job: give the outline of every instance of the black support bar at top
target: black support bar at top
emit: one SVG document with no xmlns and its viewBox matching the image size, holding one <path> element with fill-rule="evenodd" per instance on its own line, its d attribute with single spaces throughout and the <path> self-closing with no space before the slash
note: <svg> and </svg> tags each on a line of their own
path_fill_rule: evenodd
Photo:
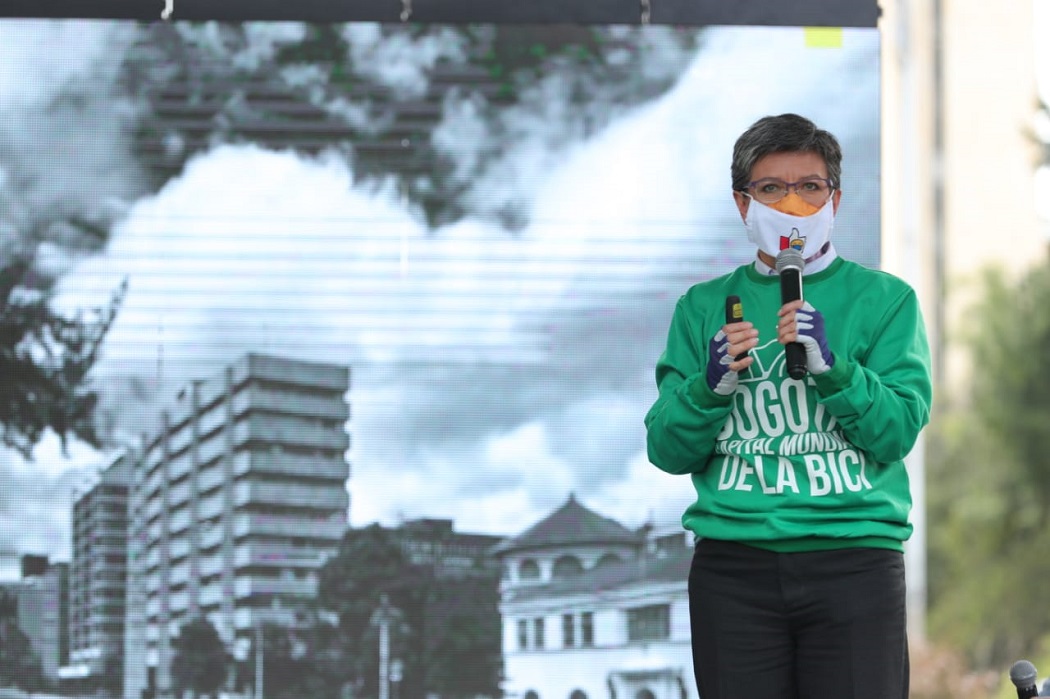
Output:
<svg viewBox="0 0 1050 699">
<path fill-rule="evenodd" d="M 880 11 L 877 0 L 649 0 L 651 24 L 694 26 L 714 25 L 876 27 Z M 435 23 L 552 24 L 640 24 L 643 0 L 412 0 L 410 22 Z M 217 21 L 399 22 L 402 11 L 401 0 L 174 0 L 173 21 Z M 121 19 L 159 22 L 165 0 L 0 0 L 0 17 L 31 18 Z"/>
</svg>

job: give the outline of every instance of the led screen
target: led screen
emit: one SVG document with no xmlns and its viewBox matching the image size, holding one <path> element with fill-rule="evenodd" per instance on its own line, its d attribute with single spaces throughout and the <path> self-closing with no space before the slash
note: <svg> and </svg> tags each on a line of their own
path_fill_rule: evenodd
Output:
<svg viewBox="0 0 1050 699">
<path fill-rule="evenodd" d="M 877 30 L 756 27 L 413 25 L 2 20 L 0 24 L 0 243 L 6 259 L 28 262 L 17 283 L 29 293 L 53 294 L 53 306 L 71 315 L 120 301 L 92 374 L 102 449 L 44 434 L 31 460 L 7 448 L 0 472 L 0 543 L 6 579 L 16 577 L 19 554 L 71 559 L 73 502 L 122 447 L 146 449 L 177 415 L 194 385 L 209 385 L 249 354 L 340 366 L 348 370 L 346 432 L 348 522 L 355 527 L 429 519 L 454 521 L 455 530 L 505 538 L 518 535 L 572 499 L 628 528 L 673 526 L 693 494 L 689 482 L 659 472 L 646 461 L 642 417 L 656 396 L 653 372 L 675 301 L 690 285 L 751 261 L 753 253 L 729 191 L 733 140 L 761 115 L 797 111 L 838 136 L 844 148 L 843 198 L 833 236 L 840 254 L 874 268 L 879 264 L 879 47 Z"/>
</svg>

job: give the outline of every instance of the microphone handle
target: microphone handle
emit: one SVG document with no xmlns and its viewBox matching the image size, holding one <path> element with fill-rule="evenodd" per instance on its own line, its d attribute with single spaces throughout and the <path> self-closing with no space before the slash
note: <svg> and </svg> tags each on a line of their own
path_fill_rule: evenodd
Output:
<svg viewBox="0 0 1050 699">
<path fill-rule="evenodd" d="M 793 342 L 785 345 L 786 364 L 787 372 L 790 378 L 800 380 L 806 376 L 808 370 L 807 365 L 805 347 L 800 342 Z"/>
<path fill-rule="evenodd" d="M 797 380 L 803 379 L 807 373 L 807 366 L 805 348 L 801 343 L 795 342 L 785 345 L 786 370 L 790 378 Z M 790 268 L 780 271 L 781 295 L 783 304 L 802 299 L 802 285 L 801 270 Z"/>
</svg>

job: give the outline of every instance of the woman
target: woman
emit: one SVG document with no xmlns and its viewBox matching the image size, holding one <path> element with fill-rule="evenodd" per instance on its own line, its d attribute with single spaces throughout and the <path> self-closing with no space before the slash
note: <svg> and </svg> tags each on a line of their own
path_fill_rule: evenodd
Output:
<svg viewBox="0 0 1050 699">
<path fill-rule="evenodd" d="M 911 534 L 909 480 L 903 461 L 928 421 L 932 396 L 929 351 L 916 293 L 902 280 L 838 257 L 830 236 L 841 197 L 841 149 L 835 137 L 799 115 L 786 114 L 761 118 L 736 140 L 732 165 L 733 195 L 757 258 L 722 277 L 694 285 L 678 301 L 656 374 L 659 396 L 645 418 L 650 461 L 665 472 L 690 475 L 697 496 L 681 521 L 698 538 L 689 581 L 694 668 L 701 699 L 904 699 L 909 694 L 903 543 Z M 777 264 L 793 257 L 802 274 L 802 298 L 783 304 Z M 785 348 L 797 347 L 805 377 L 792 380 L 785 369 Z M 739 297 L 735 316 L 727 312 L 727 297 Z"/>
</svg>

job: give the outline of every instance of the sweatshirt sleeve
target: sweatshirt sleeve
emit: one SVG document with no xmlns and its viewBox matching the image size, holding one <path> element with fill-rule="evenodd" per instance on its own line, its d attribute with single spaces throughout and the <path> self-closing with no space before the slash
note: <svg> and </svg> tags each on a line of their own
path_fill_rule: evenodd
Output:
<svg viewBox="0 0 1050 699">
<path fill-rule="evenodd" d="M 838 356 L 832 369 L 814 379 L 821 402 L 837 420 L 847 438 L 868 453 L 879 463 L 891 463 L 903 459 L 913 447 L 921 430 L 929 421 L 932 399 L 930 356 L 924 324 L 916 295 L 909 287 L 886 311 L 876 328 L 867 351 L 861 361 Z"/>
<path fill-rule="evenodd" d="M 704 470 L 714 450 L 715 442 L 727 419 L 732 403 L 731 397 L 715 394 L 708 386 L 705 378 L 708 338 L 699 337 L 681 298 L 676 307 L 670 326 L 666 348 L 656 365 L 656 379 L 659 395 L 645 417 L 648 456 L 651 463 L 662 470 L 674 474 L 694 473 Z"/>
</svg>

